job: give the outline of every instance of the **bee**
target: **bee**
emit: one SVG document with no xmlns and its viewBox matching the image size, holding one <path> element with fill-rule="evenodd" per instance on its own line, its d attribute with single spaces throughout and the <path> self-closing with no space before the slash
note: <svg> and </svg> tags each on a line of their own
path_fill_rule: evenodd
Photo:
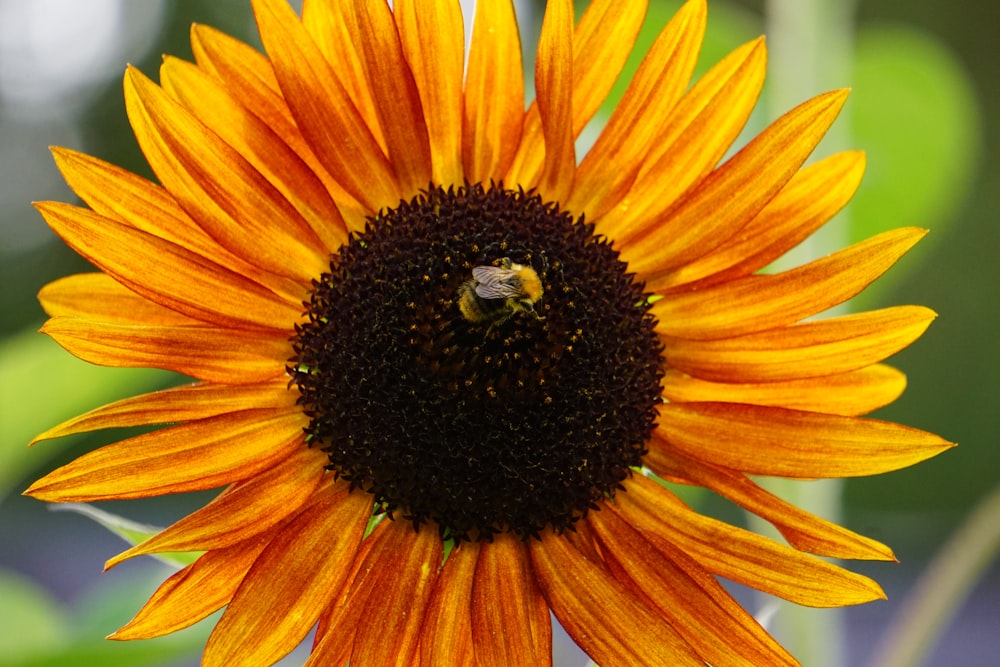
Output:
<svg viewBox="0 0 1000 667">
<path fill-rule="evenodd" d="M 476 324 L 488 322 L 492 324 L 500 324 L 519 312 L 529 312 L 539 319 L 543 319 L 534 311 L 534 305 L 541 299 L 543 292 L 541 280 L 536 271 L 529 266 L 514 263 L 508 258 L 502 258 L 499 266 L 477 266 L 472 269 L 473 279 L 462 284 L 458 291 L 457 303 L 462 314 L 467 321 Z"/>
</svg>

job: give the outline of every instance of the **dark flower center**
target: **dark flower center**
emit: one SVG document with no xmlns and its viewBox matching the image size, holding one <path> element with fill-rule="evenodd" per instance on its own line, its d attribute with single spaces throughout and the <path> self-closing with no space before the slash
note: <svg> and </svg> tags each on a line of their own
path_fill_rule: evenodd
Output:
<svg viewBox="0 0 1000 667">
<path fill-rule="evenodd" d="M 655 418 L 662 370 L 661 350 L 642 284 L 637 284 L 607 240 L 594 235 L 593 227 L 529 193 L 476 185 L 449 189 L 435 188 L 376 216 L 331 259 L 330 270 L 317 280 L 308 307 L 308 322 L 297 329 L 290 369 L 309 422 L 307 440 L 329 455 L 329 470 L 375 496 L 379 511 L 398 513 L 415 524 L 436 523 L 445 538 L 486 539 L 509 530 L 526 539 L 549 527 L 563 531 L 614 492 L 640 461 Z"/>
</svg>

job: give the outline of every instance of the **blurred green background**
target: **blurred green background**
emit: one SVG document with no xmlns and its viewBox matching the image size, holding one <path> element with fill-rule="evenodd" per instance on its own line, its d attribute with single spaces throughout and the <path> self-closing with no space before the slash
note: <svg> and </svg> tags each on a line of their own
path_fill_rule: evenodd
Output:
<svg viewBox="0 0 1000 667">
<path fill-rule="evenodd" d="M 188 32 L 191 22 L 206 23 L 257 44 L 248 0 L 0 1 L 0 444 L 0 665 L 97 664 L 179 664 L 204 641 L 205 627 L 146 644 L 116 644 L 99 638 L 127 621 L 167 570 L 149 558 L 100 575 L 104 560 L 124 548 L 118 537 L 75 513 L 56 513 L 19 495 L 30 481 L 76 455 L 122 434 L 101 434 L 25 447 L 31 436 L 68 417 L 116 398 L 177 381 L 163 372 L 101 370 L 76 361 L 35 331 L 45 319 L 34 297 L 44 283 L 89 267 L 50 233 L 29 203 L 34 200 L 76 201 L 54 168 L 46 146 L 61 145 L 88 152 L 149 177 L 150 173 L 127 126 L 120 78 L 127 61 L 155 77 L 162 52 L 189 58 Z M 900 225 L 918 225 L 933 233 L 859 301 L 858 308 L 913 302 L 934 308 L 941 316 L 920 341 L 891 360 L 908 374 L 910 387 L 901 399 L 875 416 L 936 432 L 962 446 L 911 470 L 846 482 L 845 524 L 892 546 L 902 564 L 858 564 L 853 568 L 877 578 L 891 599 L 846 612 L 851 664 L 863 662 L 932 554 L 976 502 L 1000 481 L 1000 409 L 999 262 L 1000 230 L 994 219 L 1000 204 L 1000 66 L 997 50 L 1000 4 L 993 0 L 858 0 L 852 39 L 835 46 L 850 55 L 851 69 L 823 72 L 803 98 L 833 87 L 854 88 L 836 133 L 817 153 L 828 154 L 836 143 L 868 151 L 868 172 L 851 211 L 831 238 L 853 240 Z M 1000 648 L 1000 571 L 994 563 L 927 664 L 994 665 Z M 766 30 L 763 0 L 709 0 L 709 34 L 701 61 L 704 65 Z M 201 496 L 106 506 L 106 510 L 164 526 L 205 501 Z M 654 2 L 648 22 L 658 29 L 680 2 Z M 752 123 L 755 132 L 777 115 L 764 100 Z M 534 51 L 529 28 L 525 29 L 525 51 Z"/>
</svg>

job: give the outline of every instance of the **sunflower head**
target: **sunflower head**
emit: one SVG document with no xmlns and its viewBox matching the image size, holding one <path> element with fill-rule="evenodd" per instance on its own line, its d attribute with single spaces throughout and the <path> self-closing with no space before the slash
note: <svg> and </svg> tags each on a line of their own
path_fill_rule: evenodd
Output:
<svg viewBox="0 0 1000 667">
<path fill-rule="evenodd" d="M 80 153 L 57 148 L 56 161 L 85 206 L 39 203 L 45 221 L 99 271 L 58 280 L 39 296 L 50 317 L 43 330 L 76 356 L 100 365 L 169 368 L 196 381 L 105 406 L 48 430 L 38 440 L 109 427 L 164 426 L 91 452 L 37 480 L 26 493 L 51 502 L 128 499 L 221 488 L 218 498 L 108 562 L 164 551 L 201 552 L 195 562 L 169 578 L 115 640 L 172 633 L 226 607 L 205 649 L 204 665 L 273 664 L 316 628 L 310 664 L 551 664 L 551 612 L 598 664 L 796 664 L 718 582 L 721 576 L 810 607 L 855 604 L 884 596 L 876 583 L 816 557 L 892 559 L 890 549 L 776 498 L 750 477 L 824 478 L 874 474 L 916 463 L 951 446 L 935 435 L 861 416 L 896 399 L 906 380 L 882 361 L 920 336 L 935 314 L 916 305 L 816 319 L 864 289 L 920 239 L 922 230 L 897 229 L 785 272 L 765 269 L 843 208 L 860 182 L 865 157 L 852 150 L 803 166 L 847 98 L 843 90 L 819 95 L 788 112 L 727 159 L 764 83 L 764 41 L 741 46 L 689 85 L 705 25 L 705 0 L 689 0 L 659 34 L 591 149 L 578 155 L 575 141 L 608 95 L 638 34 L 646 3 L 596 0 L 576 23 L 571 0 L 548 1 L 535 59 L 534 100 L 526 108 L 518 26 L 509 0 L 477 2 L 468 51 L 458 0 L 381 2 L 306 0 L 301 18 L 282 0 L 253 0 L 265 54 L 202 25 L 192 29 L 194 64 L 167 57 L 157 85 L 131 67 L 125 75 L 126 109 L 157 183 Z M 664 480 L 708 488 L 774 524 L 788 545 L 698 514 L 670 492 Z"/>
<path fill-rule="evenodd" d="M 333 473 L 374 494 L 378 508 L 391 514 L 398 509 L 417 526 L 433 520 L 447 538 L 491 538 L 498 531 L 537 536 L 549 525 L 560 532 L 612 494 L 642 458 L 655 418 L 662 374 L 661 346 L 644 292 L 607 240 L 594 236 L 594 227 L 521 190 L 468 185 L 450 189 L 434 188 L 377 215 L 334 256 L 329 271 L 320 277 L 310 298 L 307 323 L 297 328 L 293 374 L 309 424 L 307 440 L 327 453 Z M 460 295 L 479 266 L 507 273 L 513 265 L 539 280 L 537 312 L 503 306 L 512 296 L 474 297 L 482 310 L 499 309 L 500 315 L 471 321 L 461 313 Z"/>
</svg>

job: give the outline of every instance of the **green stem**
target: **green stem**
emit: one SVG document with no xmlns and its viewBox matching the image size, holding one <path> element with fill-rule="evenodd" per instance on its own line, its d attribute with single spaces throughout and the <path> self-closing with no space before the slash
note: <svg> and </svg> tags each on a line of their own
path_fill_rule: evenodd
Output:
<svg viewBox="0 0 1000 667">
<path fill-rule="evenodd" d="M 768 0 L 766 4 L 766 28 L 769 56 L 768 86 L 766 94 L 768 117 L 775 118 L 818 93 L 847 85 L 849 81 L 853 46 L 854 0 Z M 838 609 L 808 609 L 780 601 L 770 629 L 803 664 L 812 667 L 839 667 L 845 664 L 843 617 Z M 762 482 L 768 489 L 796 505 L 833 521 L 840 519 L 843 483 L 839 479 L 806 482 L 773 479 Z M 779 270 L 797 266 L 847 245 L 849 237 L 846 216 L 842 213 L 785 257 L 775 268 Z M 816 155 L 820 156 L 850 147 L 850 127 L 843 115 L 827 135 Z M 751 515 L 750 526 L 759 532 L 777 535 L 772 527 L 761 519 Z"/>
</svg>

